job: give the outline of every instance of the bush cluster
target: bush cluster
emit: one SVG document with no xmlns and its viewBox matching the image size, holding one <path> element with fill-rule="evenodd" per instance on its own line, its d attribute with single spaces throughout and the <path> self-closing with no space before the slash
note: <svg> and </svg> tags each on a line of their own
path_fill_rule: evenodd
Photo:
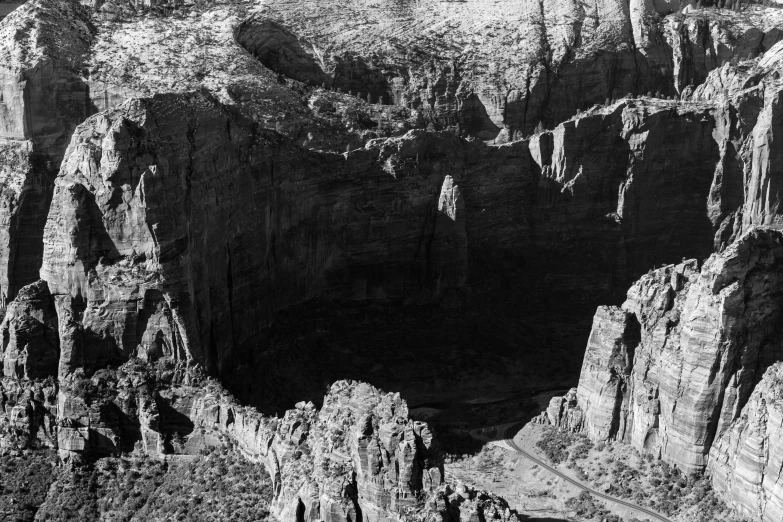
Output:
<svg viewBox="0 0 783 522">
<path fill-rule="evenodd" d="M 27 450 L 23 451 L 11 451 L 0 457 L 0 520 L 11 522 L 27 522 L 33 520 L 37 511 L 46 498 L 47 493 L 53 480 L 52 466 L 56 458 L 56 452 L 48 449 L 36 451 Z"/>
<path fill-rule="evenodd" d="M 592 448 L 592 444 L 583 434 L 576 434 L 551 427 L 547 428 L 543 437 L 536 444 L 545 454 L 549 460 L 555 464 L 558 464 L 570 458 L 575 459 L 581 459 L 587 456 L 588 451 Z"/>
<path fill-rule="evenodd" d="M 166 521 L 200 522 L 219 521 L 264 521 L 270 518 L 269 507 L 272 497 L 272 484 L 263 465 L 251 461 L 234 449 L 207 450 L 188 462 L 174 463 L 158 461 L 148 458 L 104 458 L 92 465 L 73 468 L 59 467 L 55 473 L 56 481 L 46 497 L 47 484 L 38 499 L 38 506 L 46 498 L 35 517 L 36 509 L 31 509 L 29 518 L 3 519 L 19 521 L 38 520 L 55 522 L 81 520 L 90 521 L 97 520 L 117 522 Z"/>
</svg>

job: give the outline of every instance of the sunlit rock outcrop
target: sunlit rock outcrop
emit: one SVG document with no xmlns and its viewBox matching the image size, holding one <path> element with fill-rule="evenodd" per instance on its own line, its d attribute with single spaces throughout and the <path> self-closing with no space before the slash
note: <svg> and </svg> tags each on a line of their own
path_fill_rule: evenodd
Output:
<svg viewBox="0 0 783 522">
<path fill-rule="evenodd" d="M 698 271 L 695 261 L 660 268 L 641 278 L 630 290 L 621 310 L 601 309 L 596 316 L 579 386 L 579 405 L 584 412 L 586 430 L 593 438 L 626 440 L 643 452 L 652 453 L 688 471 L 704 470 L 713 441 L 724 433 L 738 416 L 767 367 L 783 357 L 783 307 L 780 300 L 783 289 L 783 233 L 770 229 L 752 229 L 721 253 L 711 256 Z"/>
<path fill-rule="evenodd" d="M 709 468 L 712 474 L 714 487 L 730 505 L 753 520 L 768 522 L 779 520 L 783 517 L 783 478 L 780 473 L 783 466 L 783 432 L 783 394 L 780 389 L 783 382 L 783 363 L 778 363 L 767 369 L 741 413 L 714 443 L 710 452 Z"/>
</svg>

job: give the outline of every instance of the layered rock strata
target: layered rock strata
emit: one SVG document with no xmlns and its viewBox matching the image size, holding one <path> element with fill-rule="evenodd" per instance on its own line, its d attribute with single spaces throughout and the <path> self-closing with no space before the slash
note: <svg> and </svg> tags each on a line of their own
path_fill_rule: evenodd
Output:
<svg viewBox="0 0 783 522">
<path fill-rule="evenodd" d="M 628 95 L 660 92 L 665 96 L 686 94 L 705 80 L 710 71 L 725 64 L 757 57 L 780 40 L 783 18 L 777 9 L 750 5 L 742 18 L 716 9 L 687 9 L 679 13 L 679 2 L 600 2 L 587 6 L 572 1 L 544 2 L 497 1 L 491 10 L 478 1 L 445 4 L 427 0 L 418 2 L 379 2 L 371 6 L 330 2 L 303 2 L 294 7 L 272 3 L 262 15 L 285 27 L 300 39 L 290 43 L 271 30 L 265 40 L 281 44 L 280 55 L 298 56 L 305 50 L 311 62 L 321 66 L 329 81 L 347 91 L 368 93 L 389 103 L 408 105 L 438 112 L 442 126 L 455 126 L 486 139 L 530 134 L 540 121 L 551 127 L 591 105 Z"/>
<path fill-rule="evenodd" d="M 770 522 L 783 519 L 783 478 L 780 473 L 783 468 L 783 448 L 780 443 L 783 438 L 781 431 L 783 424 L 783 364 L 777 363 L 767 370 L 739 415 L 714 443 L 710 452 L 709 468 L 712 474 L 713 486 L 730 505 L 753 520 Z"/>
<path fill-rule="evenodd" d="M 134 102 L 91 118 L 77 130 L 58 178 L 44 240 L 45 250 L 41 275 L 51 290 L 60 320 L 61 376 L 78 368 L 97 368 L 126 359 L 137 350 L 204 362 L 210 371 L 218 371 L 234 357 L 255 350 L 274 311 L 318 294 L 353 299 L 403 296 L 424 290 L 438 294 L 465 284 L 467 264 L 466 235 L 501 218 L 509 219 L 506 207 L 486 213 L 468 226 L 457 180 L 468 198 L 481 189 L 487 199 L 501 189 L 470 178 L 483 175 L 464 153 L 457 153 L 459 139 L 445 135 L 411 134 L 401 139 L 343 155 L 306 152 L 236 117 L 208 96 L 161 96 Z M 520 190 L 524 182 L 526 149 L 519 146 L 489 151 L 485 159 L 498 164 L 510 160 L 505 188 Z M 490 241 L 504 230 L 494 230 L 482 239 Z"/>
<path fill-rule="evenodd" d="M 718 156 L 711 113 L 698 104 L 685 113 L 667 104 L 623 103 L 565 124 L 530 141 L 494 147 L 442 133 L 410 132 L 403 137 L 371 142 L 366 148 L 339 155 L 304 150 L 240 117 L 205 93 L 142 98 L 92 117 L 77 128 L 58 177 L 45 232 L 42 277 L 47 284 L 58 315 L 60 377 L 81 367 L 90 372 L 136 355 L 201 361 L 209 370 L 225 377 L 263 345 L 265 328 L 272 322 L 276 311 L 316 296 L 358 300 L 371 298 L 434 298 L 468 287 L 486 292 L 498 288 L 500 275 L 507 283 L 536 275 L 533 290 L 568 296 L 579 278 L 582 291 L 608 296 L 650 263 L 710 251 L 713 226 L 702 209 L 714 180 L 711 159 Z M 581 252 L 580 258 L 562 253 Z"/>
<path fill-rule="evenodd" d="M 723 251 L 710 257 L 699 270 L 695 261 L 660 268 L 641 278 L 628 292 L 628 298 L 621 308 L 601 308 L 597 313 L 584 361 L 578 389 L 578 403 L 584 414 L 585 429 L 592 438 L 599 440 L 626 440 L 641 451 L 659 456 L 688 472 L 704 470 L 714 440 L 723 435 L 742 410 L 767 367 L 783 358 L 783 308 L 781 302 L 783 264 L 783 233 L 770 229 L 752 229 Z"/>
<path fill-rule="evenodd" d="M 224 6 L 171 23 L 172 39 L 204 49 L 204 63 L 220 63 L 228 68 L 204 69 L 201 61 L 163 60 L 164 43 L 148 41 L 154 17 L 117 24 L 108 16 L 122 5 L 99 5 L 97 14 L 69 1 L 43 6 L 33 1 L 3 22 L 6 32 L 23 35 L 5 42 L 19 68 L 50 67 L 72 73 L 81 64 L 88 64 L 84 107 L 72 104 L 75 94 L 63 97 L 63 111 L 30 116 L 40 130 L 26 135 L 16 123 L 40 102 L 8 113 L 8 130 L 57 151 L 73 120 L 58 116 L 64 111 L 76 121 L 100 107 L 109 111 L 79 130 L 58 182 L 43 252 L 38 241 L 43 214 L 18 211 L 36 233 L 13 232 L 39 246 L 17 249 L 26 261 L 13 266 L 36 267 L 38 256 L 44 256 L 42 275 L 50 285 L 60 316 L 62 373 L 84 365 L 91 369 L 126 359 L 134 350 L 200 359 L 213 371 L 228 367 L 257 348 L 272 311 L 317 295 L 359 298 L 436 296 L 470 285 L 485 292 L 530 277 L 555 294 L 572 295 L 578 278 L 584 300 L 612 294 L 652 264 L 709 252 L 717 229 L 721 246 L 746 225 L 738 218 L 739 206 L 757 204 L 776 212 L 767 202 L 736 201 L 737 163 L 725 149 L 738 146 L 753 127 L 751 123 L 741 137 L 731 136 L 731 121 L 709 104 L 621 103 L 584 115 L 529 140 L 489 149 L 473 141 L 464 155 L 464 143 L 448 137 L 414 134 L 349 153 L 339 168 L 341 156 L 303 152 L 301 183 L 281 184 L 282 192 L 269 190 L 279 158 L 262 167 L 257 155 L 234 158 L 257 126 L 289 131 L 263 115 L 273 98 L 299 115 L 307 111 L 261 62 L 290 75 L 314 74 L 318 66 L 330 75 L 341 69 L 319 54 L 317 24 L 311 26 L 309 40 L 297 40 L 297 17 L 316 7 L 308 4 L 277 21 L 267 13 L 240 13 Z M 179 91 L 203 87 L 211 92 L 233 113 L 214 119 L 188 107 L 179 115 L 165 115 L 181 141 L 161 159 L 146 156 L 131 134 L 139 119 L 123 130 L 112 107 L 138 92 Z M 599 8 L 598 27 L 580 32 L 582 50 L 621 46 L 633 36 L 633 25 L 624 9 Z M 251 180 L 229 181 L 225 173 L 245 169 L 268 169 L 271 177 L 256 187 L 257 196 L 290 192 L 285 201 L 306 200 L 309 209 L 289 210 L 279 206 L 266 218 L 256 201 L 235 207 L 252 211 L 230 212 L 250 191 Z M 251 222 L 281 223 L 264 232 L 245 233 L 221 246 L 197 213 L 190 217 L 189 204 L 212 198 L 221 221 L 231 219 L 227 235 Z M 176 179 L 162 173 L 171 160 L 179 165 L 208 138 L 231 147 L 200 150 L 200 161 L 222 165 L 189 192 L 187 168 Z M 325 200 L 353 193 L 352 208 L 336 206 L 331 214 L 317 214 L 314 233 L 305 216 Z M 111 64 L 121 47 L 131 40 L 140 59 L 128 61 L 121 74 Z M 741 169 L 775 170 L 774 157 L 742 157 Z M 211 23 L 221 36 L 215 39 L 185 38 L 183 30 Z M 8 276 L 8 297 L 35 279 L 29 267 L 25 273 Z M 245 139 L 218 132 L 221 122 L 204 131 L 199 124 L 233 119 L 230 130 L 244 129 Z M 67 20 L 54 34 L 57 45 L 39 39 L 50 19 Z M 36 184 L 28 174 L 39 200 L 48 205 L 48 177 Z M 303 174 L 317 164 L 334 174 L 315 182 Z M 17 31 L 31 16 L 44 25 L 28 34 Z M 397 204 L 394 225 L 373 228 Z M 558 247 L 568 237 L 568 250 L 587 253 L 579 262 Z M 252 261 L 230 244 L 241 241 L 243 252 L 265 252 Z M 758 120 L 771 123 L 754 131 L 761 141 L 775 116 Z M 465 104 L 482 97 L 459 88 Z M 543 12 L 542 27 L 561 15 Z M 236 51 L 241 43 L 262 62 Z M 373 173 L 350 182 L 346 175 L 369 171 Z M 152 112 L 180 110 L 163 102 Z M 704 216 L 703 200 L 708 199 L 714 214 Z M 379 251 L 393 260 L 380 269 Z M 188 261 L 181 266 L 179 257 L 187 245 Z M 154 232 L 144 229 L 165 221 L 165 227 Z M 359 221 L 371 220 L 366 236 Z M 357 199 L 362 192 L 375 211 Z M 727 164 L 716 176 L 715 163 Z M 190 106 L 191 95 L 178 95 Z M 150 199 L 141 193 L 155 187 Z"/>
<path fill-rule="evenodd" d="M 43 4 L 33 2 L 14 11 L 0 23 L 0 48 L 4 57 L 0 66 L 0 156 L 2 160 L 0 206 L 0 308 L 4 308 L 22 287 L 37 280 L 42 256 L 42 237 L 57 168 L 75 127 L 93 112 L 86 85 L 77 73 L 91 43 L 94 30 L 87 11 L 77 3 L 68 1 Z"/>
<path fill-rule="evenodd" d="M 58 433 L 57 423 L 58 401 L 58 386 L 53 379 L 34 381 L 21 381 L 17 379 L 4 377 L 0 381 L 0 437 L 0 447 L 4 448 L 13 447 L 43 447 L 56 448 Z"/>
<path fill-rule="evenodd" d="M 56 375 L 59 361 L 59 336 L 58 319 L 50 293 L 45 282 L 39 281 L 22 289 L 17 297 L 9 306 L 0 328 L 2 335 L 3 375 L 19 379 L 37 379 Z"/>
</svg>

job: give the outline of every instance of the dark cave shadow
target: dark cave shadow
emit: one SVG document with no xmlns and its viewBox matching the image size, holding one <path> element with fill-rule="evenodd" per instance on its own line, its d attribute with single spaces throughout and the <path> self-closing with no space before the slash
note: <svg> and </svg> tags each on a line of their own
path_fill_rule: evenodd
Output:
<svg viewBox="0 0 783 522">
<path fill-rule="evenodd" d="M 100 263 L 111 264 L 121 257 L 119 252 L 115 244 L 108 233 L 103 221 L 103 214 L 97 204 L 95 196 L 92 192 L 85 187 L 81 188 L 90 222 L 90 240 L 88 258 L 85 264 L 85 273 L 94 268 Z"/>
<path fill-rule="evenodd" d="M 461 123 L 463 130 L 481 139 L 487 140 L 496 138 L 501 129 L 492 121 L 484 104 L 476 94 L 472 94 L 463 101 L 463 105 L 460 113 Z"/>
<path fill-rule="evenodd" d="M 304 49 L 301 39 L 294 33 L 282 25 L 270 20 L 252 18 L 241 23 L 235 31 L 234 36 L 236 43 L 251 54 L 270 70 L 306 84 L 319 85 L 326 83 L 331 83 L 331 79 L 322 69 L 321 65 Z"/>
<path fill-rule="evenodd" d="M 190 418 L 170 405 L 168 401 L 159 396 L 155 397 L 156 402 L 160 416 L 159 432 L 164 433 L 177 433 L 183 436 L 190 435 L 194 429 L 194 424 Z"/>
<path fill-rule="evenodd" d="M 333 85 L 344 92 L 352 92 L 364 100 L 368 93 L 371 97 L 370 103 L 378 102 L 383 105 L 391 105 L 392 101 L 390 94 L 391 88 L 386 77 L 382 71 L 367 63 L 363 57 L 347 54 L 340 58 L 334 72 Z"/>
</svg>

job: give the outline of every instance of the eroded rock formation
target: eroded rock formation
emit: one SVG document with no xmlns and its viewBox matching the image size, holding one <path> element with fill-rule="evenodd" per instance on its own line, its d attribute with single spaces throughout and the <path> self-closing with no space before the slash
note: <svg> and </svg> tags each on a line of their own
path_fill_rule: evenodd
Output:
<svg viewBox="0 0 783 522">
<path fill-rule="evenodd" d="M 767 522 L 779 520 L 783 517 L 783 486 L 781 472 L 783 465 L 783 448 L 780 443 L 782 439 L 781 428 L 783 424 L 783 406 L 781 388 L 783 381 L 783 364 L 777 363 L 767 369 L 741 413 L 714 443 L 711 449 L 709 466 L 713 479 L 713 484 L 731 506 L 752 519 Z"/>
<path fill-rule="evenodd" d="M 695 260 L 660 268 L 641 278 L 628 292 L 628 298 L 621 309 L 602 307 L 596 315 L 578 387 L 578 404 L 583 412 L 586 432 L 597 440 L 626 440 L 641 451 L 655 454 L 689 472 L 705 469 L 709 452 L 716 438 L 721 437 L 740 413 L 767 367 L 783 358 L 783 308 L 781 302 L 783 264 L 783 233 L 770 229 L 752 229 L 723 251 L 710 257 L 699 270 Z"/>
<path fill-rule="evenodd" d="M 459 511 L 501 510 L 502 520 L 508 521 L 511 514 L 501 500 L 462 488 L 461 497 L 443 505 L 443 500 L 455 491 L 445 482 L 443 464 L 435 436 L 426 423 L 409 420 L 406 403 L 396 394 L 387 394 L 367 384 L 350 381 L 338 381 L 330 389 L 319 412 L 312 403 L 299 403 L 280 418 L 266 418 L 253 409 L 241 406 L 215 382 L 206 378 L 198 368 L 188 367 L 167 357 L 154 366 L 135 358 L 114 371 L 101 370 L 88 379 L 76 374 L 62 380 L 57 405 L 51 404 L 51 389 L 27 392 L 5 389 L 9 428 L 25 431 L 51 443 L 46 437 L 55 434 L 61 459 L 71 461 L 134 452 L 161 458 L 174 455 L 197 455 L 201 449 L 233 442 L 248 456 L 266 467 L 274 483 L 273 510 L 281 521 L 321 519 L 335 522 L 357 520 L 397 520 L 406 512 L 420 511 L 423 506 L 416 504 L 423 498 L 431 498 L 431 517 L 442 511 L 442 520 L 468 520 Z M 54 414 L 58 417 L 56 431 L 51 423 Z"/>
</svg>

